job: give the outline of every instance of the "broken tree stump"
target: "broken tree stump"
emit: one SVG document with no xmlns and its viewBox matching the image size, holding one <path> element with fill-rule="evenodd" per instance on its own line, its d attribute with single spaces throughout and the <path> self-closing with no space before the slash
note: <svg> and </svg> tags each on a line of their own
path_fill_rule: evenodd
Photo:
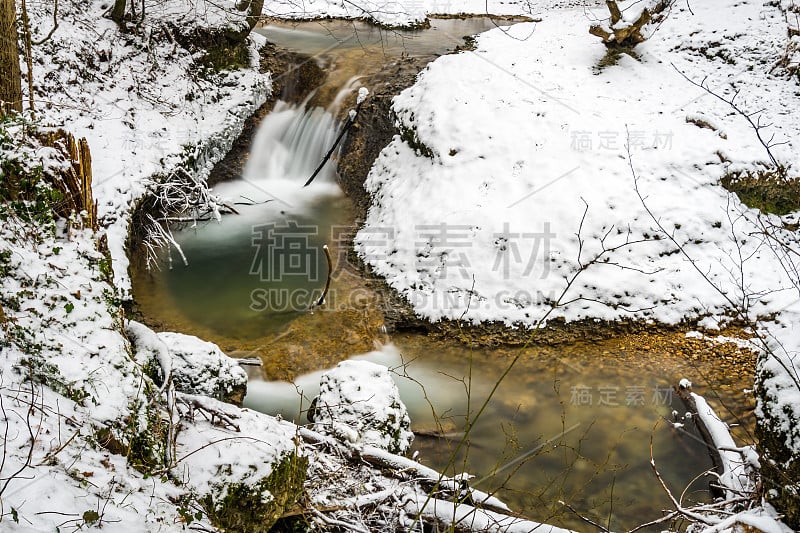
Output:
<svg viewBox="0 0 800 533">
<path fill-rule="evenodd" d="M 636 18 L 631 23 L 625 23 L 620 9 L 616 0 L 606 0 L 606 5 L 610 13 L 609 24 L 595 24 L 590 26 L 589 33 L 601 38 L 603 43 L 608 47 L 619 48 L 631 48 L 647 39 L 643 32 L 644 28 L 671 4 L 667 1 L 663 1 L 650 8 L 644 7 Z"/>
<path fill-rule="evenodd" d="M 68 218 L 73 212 L 78 215 L 84 212 L 86 226 L 96 231 L 98 227 L 97 214 L 97 203 L 93 200 L 91 157 L 88 141 L 84 138 L 76 141 L 73 135 L 61 129 L 42 132 L 40 136 L 41 145 L 52 147 L 69 161 L 69 168 L 55 176 L 52 185 L 62 192 L 66 197 L 53 208 L 60 217 Z"/>
</svg>

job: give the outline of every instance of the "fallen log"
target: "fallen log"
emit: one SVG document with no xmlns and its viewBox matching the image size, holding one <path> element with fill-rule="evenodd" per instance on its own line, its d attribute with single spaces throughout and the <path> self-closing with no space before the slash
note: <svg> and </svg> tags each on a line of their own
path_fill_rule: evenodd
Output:
<svg viewBox="0 0 800 533">
<path fill-rule="evenodd" d="M 737 447 L 729 432 L 727 424 L 720 419 L 703 397 L 692 392 L 692 383 L 687 379 L 682 379 L 674 388 L 682 401 L 706 445 L 717 480 L 710 484 L 713 495 L 729 501 L 738 500 L 754 491 L 756 487 L 755 475 L 758 465 L 757 455 L 751 446 Z"/>
<path fill-rule="evenodd" d="M 449 477 L 413 460 L 372 446 L 355 447 L 303 427 L 298 429 L 298 436 L 308 444 L 324 447 L 354 464 L 367 464 L 379 470 L 385 475 L 402 480 L 402 483 L 393 488 L 359 496 L 338 503 L 357 509 L 377 506 L 386 501 L 401 502 L 409 523 L 405 525 L 411 530 L 414 522 L 425 524 L 435 530 L 446 530 L 464 533 L 485 532 L 510 533 L 535 531 L 545 533 L 572 533 L 568 530 L 533 521 L 513 513 L 502 501 L 491 495 L 468 486 L 467 476 Z M 316 516 L 319 509 L 306 511 Z"/>
</svg>

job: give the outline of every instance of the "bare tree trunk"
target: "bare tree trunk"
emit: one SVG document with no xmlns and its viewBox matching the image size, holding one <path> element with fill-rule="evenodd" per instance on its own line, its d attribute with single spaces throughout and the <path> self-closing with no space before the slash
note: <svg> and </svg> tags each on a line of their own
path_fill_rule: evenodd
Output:
<svg viewBox="0 0 800 533">
<path fill-rule="evenodd" d="M 57 215 L 66 218 L 72 213 L 80 213 L 85 211 L 85 218 L 86 226 L 97 231 L 97 202 L 93 199 L 92 186 L 92 176 L 91 155 L 87 140 L 83 138 L 76 141 L 73 135 L 63 130 L 59 129 L 43 132 L 39 138 L 42 145 L 52 147 L 68 157 L 71 167 L 58 174 L 53 184 L 64 196 L 63 200 L 53 207 Z"/>
<path fill-rule="evenodd" d="M 21 78 L 19 60 L 19 52 L 16 23 L 16 13 L 14 0 L 0 0 L 0 70 L 3 74 L 0 78 L 0 117 L 13 110 L 21 113 L 22 107 Z"/>
<path fill-rule="evenodd" d="M 35 111 L 33 75 L 32 46 L 32 40 L 29 19 L 27 9 L 26 0 L 22 0 L 21 6 L 22 10 L 23 33 L 24 49 L 24 54 L 27 70 L 27 77 L 29 104 L 29 109 L 32 115 Z"/>
<path fill-rule="evenodd" d="M 589 30 L 589 33 L 601 38 L 606 45 L 610 47 L 632 47 L 646 40 L 646 37 L 642 33 L 643 28 L 652 21 L 654 15 L 661 13 L 670 4 L 666 3 L 657 5 L 652 13 L 648 8 L 643 9 L 639 17 L 634 21 L 629 24 L 621 26 L 617 24 L 622 20 L 622 14 L 617 4 L 617 0 L 605 0 L 610 13 L 610 24 L 606 26 L 599 24 L 592 25 Z"/>
<path fill-rule="evenodd" d="M 239 0 L 236 5 L 237 10 L 242 11 L 247 11 L 247 21 L 251 30 L 256 26 L 261 16 L 264 4 L 264 0 Z"/>
<path fill-rule="evenodd" d="M 127 0 L 115 0 L 110 16 L 117 24 L 121 24 L 125 15 Z"/>
</svg>

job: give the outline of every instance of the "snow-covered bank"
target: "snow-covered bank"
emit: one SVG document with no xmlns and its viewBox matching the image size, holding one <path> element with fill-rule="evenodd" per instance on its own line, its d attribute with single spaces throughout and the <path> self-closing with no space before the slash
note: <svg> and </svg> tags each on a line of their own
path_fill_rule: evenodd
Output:
<svg viewBox="0 0 800 533">
<path fill-rule="evenodd" d="M 98 201 L 98 214 L 107 234 L 112 256 L 116 288 L 122 295 L 130 290 L 125 245 L 132 206 L 159 180 L 182 165 L 198 179 L 204 179 L 215 163 L 223 157 L 242 129 L 246 119 L 265 102 L 271 87 L 270 77 L 254 68 L 235 70 L 217 70 L 205 63 L 202 50 L 189 51 L 175 42 L 178 29 L 189 34 L 196 28 L 200 31 L 214 32 L 227 27 L 240 28 L 245 18 L 228 7 L 231 2 L 190 2 L 179 0 L 158 3 L 148 8 L 144 22 L 136 32 L 122 33 L 114 22 L 104 17 L 107 2 L 94 0 L 88 4 L 73 0 L 59 3 L 59 27 L 47 41 L 33 48 L 33 78 L 38 117 L 42 123 L 63 127 L 78 137 L 86 137 L 91 147 L 95 197 Z M 37 3 L 29 7 L 35 39 L 42 39 L 52 28 L 52 5 Z M 256 66 L 261 38 L 254 34 L 249 42 L 250 64 Z"/>
<path fill-rule="evenodd" d="M 424 24 L 429 15 L 451 15 L 476 14 L 514 16 L 529 16 L 538 14 L 548 9 L 570 5 L 582 5 L 581 1 L 561 0 L 548 0 L 533 2 L 522 0 L 426 0 L 411 1 L 395 0 L 315 0 L 300 3 L 289 0 L 268 0 L 264 7 L 264 15 L 278 18 L 303 20 L 328 17 L 365 20 L 388 27 L 412 27 Z"/>
<path fill-rule="evenodd" d="M 242 439 L 242 433 L 217 428 L 199 419 L 177 437 L 172 453 L 165 437 L 174 421 L 160 407 L 163 400 L 147 375 L 148 365 L 138 360 L 124 333 L 122 312 L 116 304 L 107 258 L 92 231 L 80 228 L 80 223 L 49 219 L 47 204 L 8 202 L 5 196 L 0 209 L 0 365 L 0 408 L 2 412 L 2 461 L 0 465 L 0 519 L 2 531 L 51 531 L 63 528 L 123 527 L 129 531 L 182 531 L 187 520 L 212 527 L 205 513 L 199 513 L 198 501 L 207 495 L 211 508 L 222 500 L 229 484 L 270 479 L 274 468 L 298 454 L 292 438 L 295 427 L 265 416 L 251 416 L 241 428 L 251 439 L 256 434 L 262 447 L 240 454 L 258 461 L 258 468 L 244 476 L 241 471 L 229 472 L 229 462 L 242 460 L 229 453 L 216 453 L 217 460 L 198 462 L 197 450 L 207 444 L 209 438 Z M 46 148 L 6 151 L 11 144 L 5 134 L 21 135 L 22 127 L 5 124 L 0 129 L 0 152 L 5 172 L 16 167 L 5 163 L 16 161 L 31 175 L 46 175 L 61 166 L 54 150 Z M 178 358 L 162 353 L 155 365 L 168 369 L 180 363 L 183 376 L 203 363 L 184 353 Z M 191 464 L 191 485 L 175 482 L 167 476 L 151 476 L 155 470 Z M 35 184 L 36 189 L 45 193 L 49 187 L 42 181 Z M 164 462 L 165 457 L 177 461 L 175 466 Z M 272 486 L 276 498 L 284 494 Z M 20 177 L 13 172 L 3 180 Z"/>
<path fill-rule="evenodd" d="M 201 50 L 178 45 L 183 35 L 246 30 L 246 19 L 227 2 L 210 4 L 177 0 L 150 6 L 141 24 L 134 28 L 134 19 L 127 19 L 127 33 L 103 16 L 108 6 L 102 2 L 60 1 L 53 33 L 53 4 L 28 5 L 34 40 L 45 40 L 33 48 L 33 80 L 37 125 L 5 119 L 0 130 L 0 162 L 4 188 L 0 232 L 0 400 L 3 412 L 0 518 L 3 531 L 45 531 L 113 527 L 134 531 L 182 531 L 190 522 L 206 528 L 225 523 L 241 513 L 228 500 L 229 490 L 244 498 L 250 487 L 258 490 L 256 501 L 247 511 L 254 521 L 274 519 L 294 499 L 306 471 L 296 464 L 300 455 L 293 437 L 296 427 L 267 416 L 235 414 L 236 427 L 219 428 L 199 414 L 218 407 L 213 400 L 196 399 L 185 393 L 173 400 L 173 385 L 188 391 L 243 396 L 244 373 L 235 365 L 223 368 L 220 350 L 181 341 L 150 360 L 148 354 L 136 352 L 127 339 L 118 297 L 129 291 L 126 244 L 132 207 L 151 186 L 180 167 L 202 180 L 237 136 L 247 118 L 264 102 L 270 91 L 270 77 L 254 68 L 218 71 Z M 61 127 L 88 140 L 93 155 L 94 197 L 98 200 L 99 234 L 83 228 L 79 214 L 71 221 L 51 219 L 49 204 L 58 200 L 43 179 L 65 167 L 58 150 L 39 146 L 30 131 L 42 125 Z M 147 372 L 182 367 L 159 389 Z M 251 67 L 257 66 L 258 39 L 244 45 Z M 204 371 L 219 373 L 220 391 L 210 391 Z M 180 481 L 167 474 L 181 470 Z"/>
<path fill-rule="evenodd" d="M 460 318 L 533 324 L 559 296 L 568 277 L 599 254 L 599 264 L 586 269 L 554 315 L 568 319 L 637 317 L 675 323 L 686 317 L 719 316 L 729 305 L 726 299 L 705 282 L 658 229 L 637 196 L 625 146 L 630 142 L 632 162 L 647 206 L 715 283 L 736 300 L 743 295 L 735 275 L 739 251 L 731 232 L 747 234 L 755 215 L 717 184 L 729 165 L 745 165 L 767 158 L 750 127 L 724 104 L 691 86 L 678 71 L 700 81 L 705 75 L 723 90 L 732 78 L 747 95 L 748 104 L 776 123 L 769 133 L 788 143 L 774 149 L 787 163 L 800 160 L 797 117 L 784 111 L 800 103 L 794 84 L 762 75 L 755 67 L 786 40 L 780 11 L 746 3 L 734 8 L 724 1 L 704 3 L 693 14 L 677 7 L 658 32 L 638 49 L 640 62 L 623 55 L 619 64 L 596 73 L 594 69 L 606 50 L 587 31 L 586 18 L 576 11 L 551 11 L 542 23 L 513 25 L 510 37 L 498 29 L 480 36 L 476 52 L 441 57 L 424 71 L 417 84 L 396 98 L 394 107 L 404 134 L 383 151 L 366 184 L 375 201 L 358 241 L 362 257 L 413 303 L 416 311 L 429 319 Z M 769 291 L 770 297 L 753 301 L 754 312 L 765 314 L 785 307 L 798 297 L 790 281 L 761 238 L 740 243 L 749 292 Z M 722 39 L 717 34 L 736 35 L 718 46 L 740 61 L 706 60 L 695 49 L 708 45 L 702 39 Z M 699 127 L 687 121 L 701 113 L 721 131 Z M 715 29 L 718 13 L 726 8 L 735 12 Z"/>
</svg>

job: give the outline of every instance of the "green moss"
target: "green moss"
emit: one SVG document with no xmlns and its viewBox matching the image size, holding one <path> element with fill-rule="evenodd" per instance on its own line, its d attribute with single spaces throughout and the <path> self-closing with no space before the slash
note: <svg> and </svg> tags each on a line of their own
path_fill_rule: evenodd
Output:
<svg viewBox="0 0 800 533">
<path fill-rule="evenodd" d="M 747 207 L 758 209 L 765 213 L 783 215 L 800 210 L 800 178 L 789 178 L 789 168 L 781 165 L 776 168 L 764 169 L 756 171 L 736 171 L 726 174 L 721 180 L 722 187 L 735 194 Z"/>
<path fill-rule="evenodd" d="M 415 129 L 400 125 L 400 138 L 409 145 L 417 154 L 428 158 L 433 159 L 435 154 L 433 150 L 422 142 L 419 138 Z"/>
<path fill-rule="evenodd" d="M 268 531 L 286 510 L 296 502 L 301 495 L 308 465 L 308 460 L 293 453 L 285 458 L 275 466 L 271 474 L 265 479 L 253 485 L 238 483 L 227 486 L 225 495 L 219 502 L 209 495 L 202 499 L 202 503 L 212 523 L 224 531 L 240 533 L 256 533 Z"/>
<path fill-rule="evenodd" d="M 639 57 L 638 53 L 634 50 L 634 46 L 622 45 L 607 45 L 605 54 L 594 68 L 595 73 L 598 74 L 603 70 L 608 67 L 617 65 L 623 55 L 627 55 L 638 61 Z"/>
<path fill-rule="evenodd" d="M 211 45 L 206 49 L 206 54 L 202 60 L 202 65 L 210 69 L 214 72 L 238 70 L 250 67 L 250 54 L 246 41 L 231 43 L 223 40 L 219 43 Z"/>
</svg>

